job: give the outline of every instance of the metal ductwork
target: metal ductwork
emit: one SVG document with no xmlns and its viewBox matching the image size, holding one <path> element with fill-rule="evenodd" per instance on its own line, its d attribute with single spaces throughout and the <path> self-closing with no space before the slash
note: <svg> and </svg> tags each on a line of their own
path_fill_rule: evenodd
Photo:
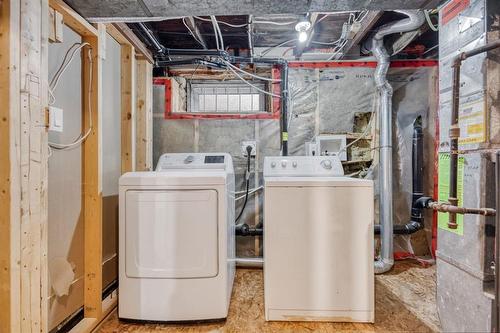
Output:
<svg viewBox="0 0 500 333">
<path fill-rule="evenodd" d="M 393 90 L 387 79 L 386 75 L 390 65 L 390 57 L 384 45 L 384 37 L 391 34 L 405 32 L 414 30 L 418 28 L 424 23 L 425 19 L 424 13 L 419 10 L 398 10 L 397 12 L 408 16 L 407 18 L 381 26 L 371 41 L 371 50 L 378 62 L 375 72 L 374 78 L 379 95 L 379 118 L 380 134 L 379 181 L 379 215 L 381 238 L 381 245 L 380 256 L 375 262 L 375 273 L 378 274 L 386 272 L 390 270 L 394 264 L 393 245 L 393 188 L 392 179 L 393 175 L 392 160 L 392 98 Z"/>
</svg>

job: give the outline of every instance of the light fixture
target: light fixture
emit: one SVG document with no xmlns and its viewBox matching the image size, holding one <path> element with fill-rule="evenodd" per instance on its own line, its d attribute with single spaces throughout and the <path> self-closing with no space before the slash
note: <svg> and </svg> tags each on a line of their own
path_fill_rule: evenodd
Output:
<svg viewBox="0 0 500 333">
<path fill-rule="evenodd" d="M 308 37 L 308 31 L 311 27 L 311 24 L 307 18 L 303 18 L 302 20 L 298 22 L 295 26 L 295 29 L 298 33 L 298 41 L 302 43 L 306 41 Z"/>
</svg>

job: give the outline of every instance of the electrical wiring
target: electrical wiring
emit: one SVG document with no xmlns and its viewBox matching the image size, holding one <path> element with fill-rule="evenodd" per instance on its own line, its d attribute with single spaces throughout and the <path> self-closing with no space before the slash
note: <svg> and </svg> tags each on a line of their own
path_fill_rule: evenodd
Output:
<svg viewBox="0 0 500 333">
<path fill-rule="evenodd" d="M 52 155 L 52 149 L 61 150 L 66 150 L 74 148 L 78 146 L 86 140 L 91 133 L 92 129 L 93 129 L 91 92 L 93 77 L 93 71 L 92 48 L 88 48 L 89 70 L 89 75 L 88 98 L 89 120 L 89 127 L 85 133 L 80 133 L 80 135 L 70 143 L 61 143 L 49 142 L 49 155 Z M 64 61 L 54 77 L 51 81 L 51 92 L 52 97 L 59 79 L 71 62 L 76 51 L 73 51 L 72 55 L 66 63 Z M 87 43 L 81 43 L 77 49 L 79 50 L 85 46 L 91 46 Z M 67 54 L 72 50 L 73 46 L 68 49 Z M 64 59 L 67 59 L 66 55 Z"/>
<path fill-rule="evenodd" d="M 194 39 L 202 46 L 204 46 L 204 45 L 198 38 L 188 25 L 185 20 L 187 18 L 183 16 L 182 21 L 184 25 L 188 30 Z"/>
<path fill-rule="evenodd" d="M 288 40 L 279 44 L 276 45 L 268 48 L 261 52 L 258 56 L 258 57 L 262 57 L 268 53 L 272 50 L 276 48 L 280 47 L 292 42 L 296 42 L 297 41 L 296 37 L 295 39 Z"/>
<path fill-rule="evenodd" d="M 221 50 L 219 42 L 218 34 L 218 30 L 217 30 L 214 18 L 214 16 L 210 16 L 212 24 L 213 29 L 214 31 L 216 43 L 216 46 L 217 50 Z"/>
<path fill-rule="evenodd" d="M 210 16 L 213 18 L 214 26 L 217 31 L 218 36 L 220 40 L 221 48 L 223 50 L 225 49 L 224 44 L 223 37 L 221 32 L 220 27 L 217 20 L 215 16 Z"/>
<path fill-rule="evenodd" d="M 251 189 L 250 191 L 249 189 L 249 193 L 254 193 L 254 192 L 262 190 L 264 188 L 263 186 L 259 186 L 259 187 Z M 240 195 L 246 193 L 246 191 L 237 191 L 236 190 L 235 195 Z"/>
<path fill-rule="evenodd" d="M 49 105 L 53 105 L 55 101 L 54 91 L 57 87 L 60 78 L 67 68 L 72 61 L 77 51 L 81 50 L 84 47 L 91 44 L 85 42 L 83 43 L 74 43 L 67 51 L 60 66 L 54 75 L 50 82 L 48 86 L 49 98 Z M 68 58 L 69 55 L 69 60 Z"/>
<path fill-rule="evenodd" d="M 240 75 L 231 67 L 226 67 L 231 71 L 232 71 L 235 76 L 236 76 L 242 81 L 246 84 L 250 86 L 256 90 L 264 94 L 272 96 L 272 97 L 281 98 L 281 96 L 264 90 L 252 84 L 246 80 Z"/>
<path fill-rule="evenodd" d="M 263 188 L 261 185 L 260 187 L 250 190 L 249 189 L 248 195 L 250 195 L 261 190 Z M 235 201 L 238 201 L 244 198 L 245 198 L 246 195 L 242 195 L 240 196 L 235 198 Z M 242 193 L 246 193 L 246 191 L 239 191 Z"/>
<path fill-rule="evenodd" d="M 298 21 L 281 22 L 265 21 L 261 21 L 255 20 L 251 23 L 260 24 L 267 24 L 280 26 L 284 26 L 294 24 L 298 23 L 296 22 Z"/>
<path fill-rule="evenodd" d="M 239 28 L 244 27 L 248 25 L 248 23 L 236 25 L 237 24 L 233 24 L 226 22 L 222 21 L 218 21 L 219 24 L 222 24 L 231 27 L 235 28 Z M 202 21 L 211 22 L 211 19 L 207 19 L 197 16 L 192 16 L 195 18 Z"/>
<path fill-rule="evenodd" d="M 335 50 L 333 54 L 327 59 L 327 61 L 331 61 L 344 47 L 347 44 L 348 40 L 344 40 L 338 47 L 337 50 Z"/>
<path fill-rule="evenodd" d="M 257 79 L 270 82 L 279 82 L 282 80 L 278 79 L 275 79 L 263 77 L 259 76 L 249 72 L 243 70 L 227 61 L 223 59 L 220 59 L 223 63 L 242 73 L 250 76 Z"/>
<path fill-rule="evenodd" d="M 428 10 L 424 10 L 425 17 L 429 27 L 430 27 L 431 30 L 436 32 L 438 31 L 438 27 L 437 27 L 433 24 L 429 14 L 429 12 Z"/>
</svg>

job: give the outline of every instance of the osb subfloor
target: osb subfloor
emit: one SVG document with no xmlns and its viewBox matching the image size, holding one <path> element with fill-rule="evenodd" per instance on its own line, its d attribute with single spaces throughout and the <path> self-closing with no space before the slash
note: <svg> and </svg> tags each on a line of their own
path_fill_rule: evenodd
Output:
<svg viewBox="0 0 500 333">
<path fill-rule="evenodd" d="M 116 310 L 102 326 L 98 332 L 105 333 L 138 332 L 355 332 L 431 332 L 439 330 L 439 321 L 437 317 L 435 301 L 435 267 L 423 268 L 410 261 L 398 262 L 392 273 L 376 276 L 376 285 L 375 324 L 340 323 L 298 322 L 265 322 L 264 315 L 263 274 L 261 270 L 245 269 L 238 268 L 228 317 L 226 321 L 207 324 L 188 324 L 184 325 L 162 324 L 142 324 L 119 321 L 117 317 Z"/>
</svg>

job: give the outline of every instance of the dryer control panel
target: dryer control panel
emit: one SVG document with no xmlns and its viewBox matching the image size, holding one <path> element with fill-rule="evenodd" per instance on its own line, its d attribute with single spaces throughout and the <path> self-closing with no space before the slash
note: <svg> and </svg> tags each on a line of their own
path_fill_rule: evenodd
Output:
<svg viewBox="0 0 500 333">
<path fill-rule="evenodd" d="M 225 169 L 232 163 L 230 155 L 223 153 L 169 153 L 161 155 L 157 164 L 156 171 L 162 171 L 176 169 Z"/>
<path fill-rule="evenodd" d="M 265 157 L 264 162 L 264 177 L 278 177 L 282 176 L 311 177 L 340 176 L 344 175 L 343 168 L 340 159 L 336 156 L 275 156 L 271 157 Z"/>
</svg>

